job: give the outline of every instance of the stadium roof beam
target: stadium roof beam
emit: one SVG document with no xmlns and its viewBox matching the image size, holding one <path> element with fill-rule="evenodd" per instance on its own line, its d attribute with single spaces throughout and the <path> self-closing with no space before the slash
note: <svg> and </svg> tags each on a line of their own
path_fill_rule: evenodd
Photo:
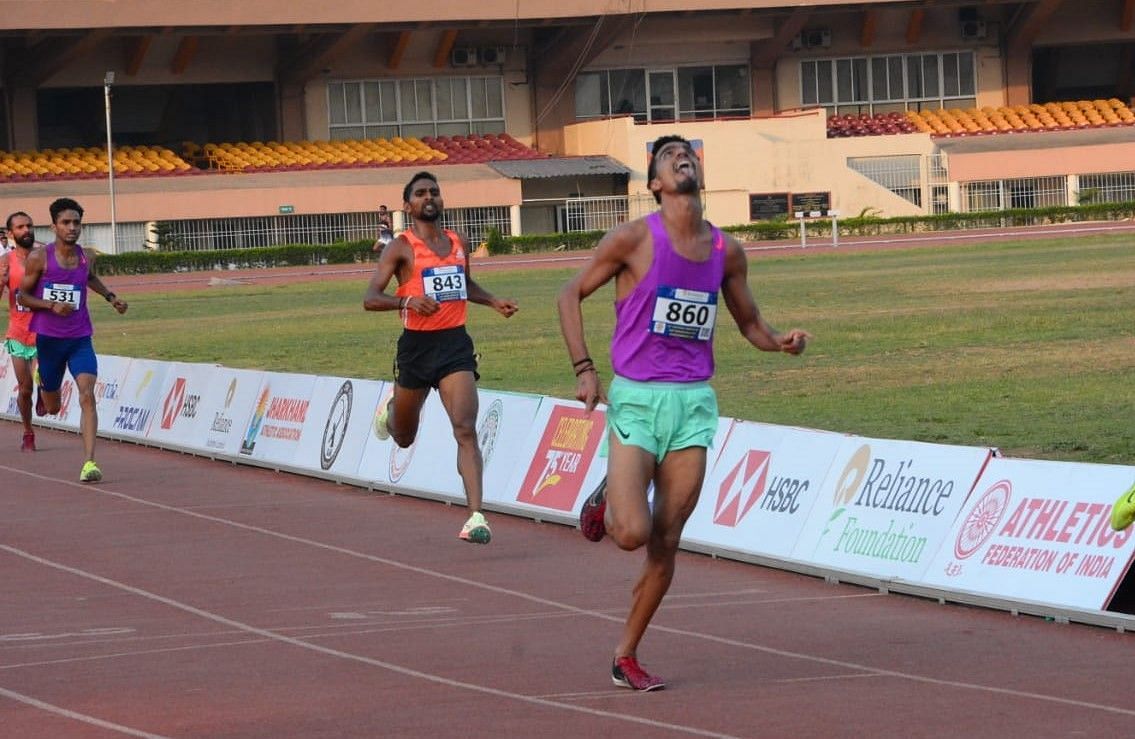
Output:
<svg viewBox="0 0 1135 739">
<path fill-rule="evenodd" d="M 335 58 L 339 55 L 353 47 L 376 30 L 376 24 L 358 24 L 339 34 L 323 34 L 308 43 L 301 44 L 289 58 L 280 62 L 279 77 L 290 81 L 301 82 L 312 78 L 322 70 L 330 68 Z"/>
<path fill-rule="evenodd" d="M 798 7 L 791 12 L 777 27 L 772 37 L 752 42 L 751 47 L 751 62 L 754 68 L 761 69 L 770 68 L 782 54 L 796 36 L 802 32 L 811 19 L 811 9 L 807 7 Z"/>
<path fill-rule="evenodd" d="M 38 87 L 79 59 L 85 56 L 109 39 L 112 33 L 112 29 L 97 29 L 85 33 L 68 44 L 62 40 L 56 41 L 46 39 L 31 50 L 31 53 L 21 57 L 20 64 L 28 64 L 17 68 L 15 78 L 32 87 Z M 50 51 L 42 50 L 38 47 L 49 44 L 53 47 Z"/>
<path fill-rule="evenodd" d="M 450 29 L 443 32 L 440 37 L 436 47 L 433 59 L 433 67 L 438 68 L 442 68 L 446 66 L 450 55 L 456 43 L 458 33 L 457 30 Z"/>
<path fill-rule="evenodd" d="M 411 31 L 406 30 L 399 33 L 387 58 L 387 68 L 391 70 L 397 70 L 400 66 L 409 45 L 412 35 Z"/>
<path fill-rule="evenodd" d="M 860 34 L 860 46 L 865 48 L 873 46 L 877 27 L 878 15 L 877 10 L 872 8 L 864 9 L 863 18 Z"/>
<path fill-rule="evenodd" d="M 566 79 L 570 75 L 573 81 L 576 72 L 588 65 L 620 36 L 631 30 L 639 14 L 610 14 L 601 16 L 584 25 L 563 27 L 545 44 L 540 44 L 541 52 L 538 58 L 536 73 L 546 85 Z"/>
<path fill-rule="evenodd" d="M 137 75 L 143 63 L 154 38 L 152 35 L 145 35 L 135 38 L 129 45 L 126 55 L 125 74 L 132 77 Z"/>
<path fill-rule="evenodd" d="M 170 63 L 170 72 L 174 75 L 180 75 L 184 73 L 195 56 L 199 47 L 200 39 L 195 35 L 190 35 L 182 38 L 179 42 L 178 46 Z"/>
<path fill-rule="evenodd" d="M 916 8 L 912 10 L 908 20 L 905 38 L 907 44 L 912 45 L 917 44 L 921 37 L 922 31 L 922 25 L 925 18 L 925 8 Z"/>
<path fill-rule="evenodd" d="M 1056 11 L 1063 5 L 1065 0 L 1040 0 L 1024 7 L 1022 12 L 1007 34 L 1007 46 L 1011 49 L 1028 49 L 1032 44 Z"/>
</svg>

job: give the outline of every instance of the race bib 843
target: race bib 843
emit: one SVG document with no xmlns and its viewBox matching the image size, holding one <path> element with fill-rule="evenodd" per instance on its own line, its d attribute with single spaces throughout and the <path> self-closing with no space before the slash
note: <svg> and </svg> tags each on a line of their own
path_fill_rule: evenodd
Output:
<svg viewBox="0 0 1135 739">
<path fill-rule="evenodd" d="M 422 271 L 423 287 L 425 295 L 440 303 L 450 301 L 467 299 L 467 291 L 464 267 L 460 265 L 445 266 L 429 268 Z"/>
<path fill-rule="evenodd" d="M 716 319 L 717 303 L 717 292 L 713 293 L 665 286 L 658 287 L 651 326 L 652 333 L 681 338 L 704 341 L 709 341 L 712 337 Z"/>
</svg>

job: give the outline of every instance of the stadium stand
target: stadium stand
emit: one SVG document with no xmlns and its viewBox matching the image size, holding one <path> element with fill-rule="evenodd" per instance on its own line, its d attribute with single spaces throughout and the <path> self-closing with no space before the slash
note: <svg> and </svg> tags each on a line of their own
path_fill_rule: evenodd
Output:
<svg viewBox="0 0 1135 739">
<path fill-rule="evenodd" d="M 106 177 L 108 169 L 105 149 L 97 147 L 77 147 L 24 151 L 0 152 L 0 181 L 48 179 L 85 179 Z M 195 174 L 199 171 L 168 148 L 156 146 L 123 146 L 114 149 L 115 176 L 138 177 Z"/>
<path fill-rule="evenodd" d="M 1135 125 L 1135 114 L 1120 100 L 1113 98 L 1012 106 L 912 111 L 904 113 L 889 113 L 830 116 L 827 121 L 827 137 L 870 136 L 917 132 L 943 137 L 1039 131 L 1052 131 Z"/>
</svg>

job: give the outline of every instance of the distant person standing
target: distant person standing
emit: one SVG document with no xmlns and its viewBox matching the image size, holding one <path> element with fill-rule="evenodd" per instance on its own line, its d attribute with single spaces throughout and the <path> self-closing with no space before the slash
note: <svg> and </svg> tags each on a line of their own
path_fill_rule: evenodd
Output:
<svg viewBox="0 0 1135 739">
<path fill-rule="evenodd" d="M 372 249 L 375 253 L 381 254 L 382 250 L 394 239 L 392 214 L 388 210 L 387 206 L 384 204 L 379 206 L 377 214 L 378 224 L 378 237 Z"/>
<path fill-rule="evenodd" d="M 450 420 L 458 449 L 457 468 L 463 482 L 469 516 L 458 536 L 469 543 L 488 544 L 492 534 L 482 512 L 483 462 L 476 431 L 478 408 L 476 361 L 473 343 L 465 328 L 468 301 L 489 306 L 507 319 L 519 309 L 515 301 L 496 298 L 474 281 L 470 273 L 468 241 L 463 237 L 439 225 L 444 206 L 437 178 L 428 172 L 418 172 L 404 188 L 404 206 L 413 219 L 412 226 L 400 234 L 383 251 L 363 299 L 365 311 L 399 310 L 405 328 L 397 345 L 394 392 L 374 425 L 381 439 L 392 437 L 399 447 L 410 447 L 418 433 L 420 414 L 431 388 L 436 388 Z M 394 296 L 384 291 L 394 277 L 399 283 Z"/>
<path fill-rule="evenodd" d="M 35 452 L 35 435 L 32 424 L 33 365 L 36 355 L 36 335 L 30 328 L 33 312 L 19 303 L 18 298 L 25 271 L 26 260 L 36 245 L 32 220 L 28 214 L 19 211 L 9 215 L 6 222 L 7 232 L 11 234 L 13 246 L 7 253 L 0 256 L 0 296 L 8 289 L 9 317 L 5 343 L 18 384 L 17 405 L 23 426 L 21 452 Z"/>
<path fill-rule="evenodd" d="M 42 415 L 59 413 L 61 406 L 60 392 L 65 370 L 69 370 L 75 381 L 81 410 L 80 428 L 83 441 L 85 460 L 80 473 L 80 482 L 98 482 L 103 477 L 94 457 L 98 423 L 94 390 L 97 379 L 97 361 L 92 342 L 93 329 L 88 308 L 88 290 L 102 296 L 120 314 L 126 313 L 128 305 L 107 288 L 94 272 L 95 255 L 84 250 L 78 242 L 82 229 L 83 208 L 69 197 L 53 201 L 49 208 L 55 241 L 32 251 L 27 258 L 19 298 L 20 304 L 34 311 L 30 329 L 35 330 L 39 363 L 40 385 L 37 391 L 36 414 Z"/>
<path fill-rule="evenodd" d="M 740 244 L 704 219 L 700 195 L 703 180 L 700 162 L 689 142 L 678 136 L 664 136 L 654 141 L 647 182 L 661 210 L 617 227 L 601 238 L 590 261 L 560 292 L 558 303 L 561 327 L 577 380 L 577 397 L 590 411 L 604 398 L 601 383 L 585 342 L 581 302 L 610 280 L 615 280 L 615 324 L 610 359 L 616 376 L 610 385 L 606 416 L 610 447 L 606 480 L 585 502 L 580 513 L 580 529 L 587 539 L 598 542 L 609 532 L 619 547 L 628 551 L 646 547 L 645 561 L 610 669 L 614 684 L 642 691 L 661 690 L 665 681 L 646 672 L 637 660 L 637 648 L 672 581 L 682 530 L 697 502 L 705 474 L 707 454 L 719 424 L 716 395 L 708 383 L 714 372 L 713 342 L 720 293 L 741 334 L 758 350 L 802 354 L 810 334 L 798 329 L 781 333 L 770 326 L 759 312 L 747 280 L 747 258 Z M 648 501 L 648 488 L 654 483 L 653 506 Z"/>
</svg>

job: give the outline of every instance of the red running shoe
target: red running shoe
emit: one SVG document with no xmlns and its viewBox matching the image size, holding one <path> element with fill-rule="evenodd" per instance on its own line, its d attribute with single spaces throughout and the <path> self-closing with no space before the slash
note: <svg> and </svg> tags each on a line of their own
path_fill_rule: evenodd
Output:
<svg viewBox="0 0 1135 739">
<path fill-rule="evenodd" d="M 606 482 L 605 476 L 594 491 L 585 501 L 580 512 L 580 529 L 584 537 L 593 542 L 599 542 L 606 534 L 604 519 L 606 504 L 605 498 Z"/>
<path fill-rule="evenodd" d="M 31 430 L 23 434 L 22 444 L 20 448 L 22 452 L 32 452 L 36 451 L 35 442 L 35 434 Z"/>
<path fill-rule="evenodd" d="M 660 678 L 649 674 L 643 670 L 634 656 L 624 656 L 615 659 L 612 666 L 612 679 L 615 685 L 645 692 L 664 689 L 666 683 Z"/>
</svg>

